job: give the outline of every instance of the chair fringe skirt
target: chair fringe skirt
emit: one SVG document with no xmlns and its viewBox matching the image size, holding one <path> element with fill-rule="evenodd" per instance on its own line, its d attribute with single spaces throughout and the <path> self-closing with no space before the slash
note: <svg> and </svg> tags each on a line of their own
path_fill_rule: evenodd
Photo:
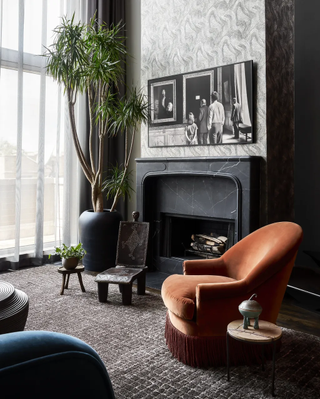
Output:
<svg viewBox="0 0 320 399">
<path fill-rule="evenodd" d="M 227 362 L 226 347 L 226 336 L 192 336 L 186 335 L 174 327 L 167 312 L 166 320 L 165 333 L 166 344 L 173 356 L 183 363 L 192 367 L 199 368 L 204 368 L 222 366 L 226 366 Z M 229 343 L 230 365 L 251 364 L 261 363 L 263 358 L 263 349 L 259 344 L 244 343 L 235 340 L 229 336 Z M 264 346 L 264 360 L 272 359 L 272 345 Z M 277 343 L 277 351 L 280 351 L 281 339 Z"/>
</svg>

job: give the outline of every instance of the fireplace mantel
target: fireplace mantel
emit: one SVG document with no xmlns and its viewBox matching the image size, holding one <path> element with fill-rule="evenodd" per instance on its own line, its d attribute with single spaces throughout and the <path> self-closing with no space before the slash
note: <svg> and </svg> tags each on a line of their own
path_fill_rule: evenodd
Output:
<svg viewBox="0 0 320 399">
<path fill-rule="evenodd" d="M 153 236 L 161 236 L 161 217 L 163 213 L 184 215 L 185 216 L 224 220 L 234 222 L 234 243 L 259 227 L 260 175 L 260 167 L 261 157 L 249 156 L 242 157 L 205 157 L 189 158 L 142 158 L 136 159 L 137 165 L 137 209 L 141 215 L 141 220 L 149 222 Z M 152 259 L 158 258 L 159 242 L 151 242 Z"/>
</svg>

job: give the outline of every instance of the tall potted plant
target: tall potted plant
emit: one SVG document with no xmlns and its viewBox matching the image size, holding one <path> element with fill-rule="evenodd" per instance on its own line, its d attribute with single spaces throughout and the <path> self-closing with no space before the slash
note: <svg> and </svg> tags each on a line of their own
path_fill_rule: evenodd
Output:
<svg viewBox="0 0 320 399">
<path fill-rule="evenodd" d="M 47 62 L 46 67 L 49 74 L 59 83 L 63 85 L 67 97 L 72 136 L 78 158 L 84 174 L 91 185 L 91 192 L 93 209 L 86 211 L 80 216 L 79 224 L 81 241 L 87 253 L 84 262 L 86 269 L 92 271 L 101 271 L 114 266 L 118 231 L 121 215 L 115 210 L 120 197 L 129 194 L 131 189 L 128 168 L 137 129 L 140 123 L 146 122 L 149 118 L 147 97 L 135 89 L 131 90 L 128 95 L 121 97 L 118 89 L 123 82 L 124 71 L 123 67 L 127 54 L 125 39 L 121 33 L 123 26 L 119 24 L 108 27 L 105 23 L 98 25 L 94 17 L 89 24 L 75 23 L 74 16 L 69 20 L 63 16 L 61 24 L 54 29 L 55 36 L 53 44 L 46 51 Z M 86 93 L 88 101 L 90 129 L 88 147 L 89 159 L 87 159 L 79 140 L 75 116 L 75 107 L 79 93 Z M 106 137 L 114 137 L 119 134 L 124 134 L 125 150 L 124 161 L 122 165 L 108 166 L 109 176 L 104 180 L 105 167 L 104 152 L 104 145 Z M 104 191 L 108 199 L 113 199 L 110 209 L 104 209 Z M 93 142 L 98 135 L 98 154 L 95 159 L 93 148 Z"/>
</svg>

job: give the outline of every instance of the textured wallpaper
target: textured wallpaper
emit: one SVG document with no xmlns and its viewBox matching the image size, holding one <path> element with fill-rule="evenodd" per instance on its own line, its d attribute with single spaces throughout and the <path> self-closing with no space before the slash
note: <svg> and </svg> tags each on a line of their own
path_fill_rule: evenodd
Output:
<svg viewBox="0 0 320 399">
<path fill-rule="evenodd" d="M 156 2 L 152 0 L 141 0 L 141 49 L 142 85 L 146 93 L 148 80 L 161 77 L 195 71 L 252 59 L 254 63 L 254 119 L 256 144 L 210 146 L 148 148 L 148 127 L 143 125 L 141 133 L 141 157 L 182 157 L 205 156 L 230 156 L 253 155 L 266 156 L 266 85 L 265 70 L 266 66 L 265 53 L 265 0 L 195 0 L 191 2 L 183 0 L 163 0 Z"/>
</svg>

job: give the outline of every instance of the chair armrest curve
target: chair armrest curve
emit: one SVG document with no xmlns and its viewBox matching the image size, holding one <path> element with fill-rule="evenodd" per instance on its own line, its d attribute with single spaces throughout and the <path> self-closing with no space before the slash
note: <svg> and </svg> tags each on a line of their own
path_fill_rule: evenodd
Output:
<svg viewBox="0 0 320 399">
<path fill-rule="evenodd" d="M 219 257 L 221 258 L 210 259 L 188 260 L 184 261 L 183 266 L 183 273 L 186 275 L 216 275 L 227 276 L 227 272 L 223 258 L 224 257 Z"/>
<path fill-rule="evenodd" d="M 196 290 L 196 298 L 197 302 L 208 301 L 215 299 L 219 299 L 236 297 L 245 295 L 247 291 L 247 285 L 244 279 L 238 281 L 218 283 L 201 283 L 197 285 Z"/>
</svg>

